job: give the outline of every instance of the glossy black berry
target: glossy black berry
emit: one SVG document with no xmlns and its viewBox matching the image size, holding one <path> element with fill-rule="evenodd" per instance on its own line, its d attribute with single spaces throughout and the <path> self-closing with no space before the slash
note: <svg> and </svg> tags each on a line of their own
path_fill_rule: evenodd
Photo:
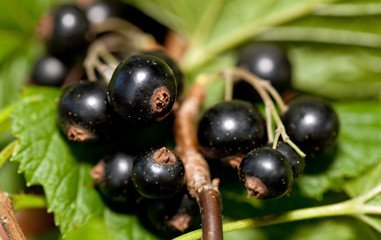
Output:
<svg viewBox="0 0 381 240">
<path fill-rule="evenodd" d="M 265 143 L 266 139 L 265 121 L 259 112 L 251 103 L 239 100 L 234 100 L 232 101 L 226 101 L 218 103 L 205 111 L 201 117 L 199 122 L 197 135 L 201 151 L 203 155 L 210 159 L 214 159 L 239 155 L 244 155 L 254 148 L 259 146 Z"/>
<path fill-rule="evenodd" d="M 177 85 L 177 96 L 180 96 L 183 90 L 184 86 L 183 79 L 184 77 L 182 72 L 177 63 L 163 51 L 152 51 L 148 52 L 145 52 L 145 54 L 153 55 L 154 56 L 159 58 L 168 64 L 168 65 L 172 70 L 176 79 Z"/>
<path fill-rule="evenodd" d="M 89 24 L 88 20 L 84 11 L 83 11 L 73 4 L 64 4 L 58 6 L 50 13 L 49 17 L 44 20 L 47 21 L 52 21 L 47 26 L 51 25 L 50 33 L 45 37 L 48 45 L 49 50 L 54 54 L 61 55 L 68 55 L 81 51 L 85 50 L 89 42 Z"/>
<path fill-rule="evenodd" d="M 289 191 L 293 181 L 293 175 L 291 167 L 286 157 L 278 151 L 272 148 L 266 147 L 258 148 L 249 152 L 242 160 L 239 166 L 239 177 L 242 184 L 248 193 L 248 195 L 260 199 L 272 199 L 279 198 L 286 194 Z"/>
<path fill-rule="evenodd" d="M 293 177 L 294 179 L 301 175 L 303 173 L 305 166 L 305 159 L 298 154 L 289 144 L 279 141 L 276 147 L 276 150 L 283 154 L 286 157 L 290 164 L 293 172 Z M 269 147 L 272 147 L 272 144 L 268 144 L 265 146 Z"/>
<path fill-rule="evenodd" d="M 200 222 L 200 212 L 199 207 L 195 199 L 190 196 L 186 191 L 181 191 L 173 197 L 161 199 L 154 199 L 142 198 L 138 203 L 138 217 L 142 224 L 157 235 L 166 239 L 173 238 L 191 230 L 196 227 L 196 224 Z"/>
<path fill-rule="evenodd" d="M 132 180 L 136 188 L 141 195 L 148 198 L 164 198 L 172 196 L 179 192 L 183 187 L 185 183 L 185 175 L 184 166 L 180 158 L 167 148 L 162 148 L 149 151 L 137 157 L 133 165 L 132 172 Z"/>
<path fill-rule="evenodd" d="M 87 18 L 91 25 L 92 24 L 97 24 L 105 21 L 110 18 L 115 17 L 120 17 L 121 13 L 120 12 L 120 7 L 117 3 L 116 1 L 105 0 L 101 0 L 93 3 L 89 6 L 85 10 Z"/>
<path fill-rule="evenodd" d="M 93 178 L 97 180 L 97 186 L 99 190 L 103 197 L 113 202 L 125 202 L 128 200 L 137 196 L 137 193 L 135 189 L 131 179 L 132 167 L 135 157 L 122 152 L 116 152 L 105 157 L 94 167 L 91 173 Z"/>
<path fill-rule="evenodd" d="M 293 99 L 288 103 L 289 110 L 281 117 L 287 132 L 292 141 L 308 155 L 314 155 L 319 154 L 327 150 L 332 145 L 338 134 L 339 128 L 339 122 L 338 117 L 331 105 L 322 99 L 310 96 L 300 96 Z"/>
<path fill-rule="evenodd" d="M 260 78 L 270 81 L 277 91 L 281 93 L 285 90 L 290 87 L 291 75 L 291 65 L 285 51 L 278 46 L 273 44 L 261 44 L 257 43 L 249 46 L 243 49 L 239 57 L 239 60 L 237 66 L 248 70 Z M 250 101 L 256 101 L 260 99 L 258 94 L 254 88 L 248 83 L 243 81 L 240 81 L 235 84 L 233 97 Z"/>
<path fill-rule="evenodd" d="M 82 81 L 65 88 L 58 104 L 58 121 L 61 128 L 69 140 L 82 142 L 100 140 L 107 140 L 111 133 L 111 127 L 113 123 L 116 123 L 117 118 L 115 115 L 111 105 L 107 102 L 107 86 L 102 82 L 94 82 Z"/>
<path fill-rule="evenodd" d="M 63 83 L 69 72 L 68 66 L 59 59 L 53 56 L 44 56 L 37 60 L 32 73 L 32 81 L 38 85 L 49 86 L 61 86 Z"/>
<path fill-rule="evenodd" d="M 177 85 L 173 72 L 167 64 L 162 60 L 156 57 L 145 54 L 130 57 L 121 62 L 114 72 L 108 87 L 109 95 L 109 100 L 119 114 L 124 118 L 133 123 L 150 123 L 160 121 L 166 117 L 171 111 L 177 95 L 176 91 Z"/>
</svg>

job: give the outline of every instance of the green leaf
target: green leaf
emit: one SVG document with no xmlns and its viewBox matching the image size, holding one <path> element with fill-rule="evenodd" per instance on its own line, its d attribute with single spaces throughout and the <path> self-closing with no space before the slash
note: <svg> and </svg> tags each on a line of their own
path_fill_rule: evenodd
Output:
<svg viewBox="0 0 381 240">
<path fill-rule="evenodd" d="M 123 240 L 132 240 L 136 239 L 143 240 L 154 240 L 158 238 L 150 233 L 141 226 L 136 216 L 134 215 L 123 214 L 114 212 L 108 209 L 106 209 L 104 213 L 104 220 L 106 225 L 106 229 L 108 230 L 110 235 L 110 239 Z"/>
<path fill-rule="evenodd" d="M 345 180 L 358 177 L 365 171 L 381 160 L 381 126 L 381 106 L 379 102 L 341 102 L 334 105 L 339 117 L 340 123 L 340 131 L 335 149 L 330 154 L 326 154 L 318 158 L 306 160 L 306 173 L 298 182 L 298 186 L 306 196 L 318 198 L 322 198 L 324 193 L 328 190 L 340 190 Z"/>
<path fill-rule="evenodd" d="M 290 53 L 291 58 L 294 64 L 294 75 L 292 84 L 296 89 L 330 98 L 343 99 L 352 99 L 381 98 L 381 73 L 377 67 L 377 62 L 381 61 L 381 52 L 373 50 L 355 47 L 327 46 L 313 46 L 299 45 L 299 46 L 291 48 Z"/>
<path fill-rule="evenodd" d="M 171 28 L 183 34 L 190 39 L 190 46 L 183 60 L 183 66 L 186 71 L 191 71 L 203 65 L 223 52 L 235 47 L 241 44 L 266 30 L 271 27 L 282 24 L 306 15 L 317 8 L 319 4 L 334 1 L 302 0 L 294 0 L 250 1 L 246 0 L 224 1 L 206 0 L 190 1 L 162 1 L 154 0 L 144 1 L 128 0 L 142 9 L 149 15 L 154 17 Z"/>
<path fill-rule="evenodd" d="M 31 95 L 24 98 L 18 105 L 13 114 L 13 121 L 12 130 L 17 139 L 13 160 L 20 163 L 19 170 L 24 173 L 28 185 L 42 185 L 44 190 L 48 207 L 48 211 L 54 212 L 55 219 L 55 223 L 60 226 L 60 230 L 64 235 L 70 230 L 81 226 L 94 217 L 102 215 L 103 204 L 99 196 L 92 186 L 93 181 L 90 175 L 91 166 L 85 163 L 77 163 L 56 125 L 56 100 L 61 90 L 55 89 L 42 88 L 39 94 Z"/>
</svg>

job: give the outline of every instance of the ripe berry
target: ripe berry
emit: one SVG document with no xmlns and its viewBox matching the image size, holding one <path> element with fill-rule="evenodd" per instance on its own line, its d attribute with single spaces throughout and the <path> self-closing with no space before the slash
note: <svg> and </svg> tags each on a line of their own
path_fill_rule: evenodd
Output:
<svg viewBox="0 0 381 240">
<path fill-rule="evenodd" d="M 149 52 L 145 52 L 145 54 L 153 55 L 154 56 L 159 58 L 169 65 L 168 66 L 172 69 L 172 70 L 176 79 L 177 85 L 177 96 L 180 96 L 183 90 L 184 85 L 183 81 L 183 74 L 177 63 L 164 52 L 162 51 L 151 51 Z"/>
<path fill-rule="evenodd" d="M 103 197 L 112 202 L 124 202 L 137 196 L 137 193 L 134 187 L 131 179 L 131 175 L 132 167 L 135 157 L 121 152 L 116 152 L 112 154 L 107 156 L 100 161 L 93 169 L 91 173 L 93 178 L 97 180 L 97 186 L 101 193 Z"/>
<path fill-rule="evenodd" d="M 50 86 L 61 86 L 63 83 L 69 72 L 68 67 L 59 59 L 53 56 L 42 56 L 36 63 L 32 75 L 32 79 L 35 83 L 39 85 Z"/>
<path fill-rule="evenodd" d="M 277 150 L 267 147 L 258 148 L 248 153 L 242 160 L 239 166 L 239 177 L 242 184 L 248 193 L 248 195 L 260 199 L 273 199 L 281 197 L 289 191 L 293 180 L 291 167 L 286 157 Z"/>
<path fill-rule="evenodd" d="M 130 57 L 121 62 L 114 72 L 108 87 L 109 93 L 109 100 L 119 114 L 124 118 L 133 123 L 150 123 L 164 119 L 171 111 L 176 98 L 176 80 L 172 71 L 166 63 L 158 58 L 150 55 L 143 54 Z"/>
<path fill-rule="evenodd" d="M 166 239 L 172 238 L 189 231 L 196 227 L 196 225 L 199 221 L 200 215 L 200 211 L 196 200 L 184 191 L 181 191 L 173 197 L 161 199 L 154 199 L 142 198 L 138 203 L 138 211 L 137 211 L 139 219 L 143 225 L 156 234 Z"/>
<path fill-rule="evenodd" d="M 339 128 L 339 120 L 334 110 L 329 103 L 319 98 L 308 96 L 301 96 L 291 100 L 289 103 L 289 110 L 281 117 L 290 139 L 308 155 L 313 155 L 321 153 L 327 150 L 327 148 L 331 146 L 338 134 Z"/>
<path fill-rule="evenodd" d="M 88 39 L 89 23 L 85 13 L 75 5 L 71 4 L 62 4 L 51 11 L 46 17 L 42 19 L 40 34 L 43 39 L 47 42 L 50 52 L 56 55 L 68 55 L 84 49 L 89 43 Z"/>
<path fill-rule="evenodd" d="M 106 83 L 100 82 L 92 82 L 82 81 L 65 88 L 58 104 L 58 121 L 61 128 L 67 136 L 69 140 L 82 142 L 99 140 L 104 138 L 107 139 L 110 135 L 111 125 L 116 122 L 116 117 L 112 108 L 107 101 Z"/>
<path fill-rule="evenodd" d="M 293 174 L 294 179 L 301 175 L 303 173 L 305 166 L 305 159 L 298 154 L 289 144 L 279 141 L 276 147 L 276 150 L 283 154 L 288 160 L 291 166 Z M 269 147 L 272 147 L 272 144 L 268 144 L 265 146 Z"/>
<path fill-rule="evenodd" d="M 198 139 L 201 153 L 210 159 L 214 159 L 239 155 L 244 155 L 254 148 L 265 143 L 266 137 L 265 122 L 263 118 L 256 108 L 251 103 L 239 100 L 221 102 L 211 107 L 205 111 L 200 119 L 198 127 Z"/>
<path fill-rule="evenodd" d="M 117 2 L 113 1 L 100 0 L 93 3 L 89 6 L 86 9 L 86 14 L 87 18 L 90 23 L 91 24 L 95 24 L 103 22 L 108 19 L 112 17 L 120 17 L 120 9 L 118 5 L 117 6 Z"/>
<path fill-rule="evenodd" d="M 238 62 L 238 67 L 244 68 L 251 72 L 260 78 L 270 81 L 276 90 L 281 93 L 290 86 L 291 76 L 291 66 L 287 56 L 283 49 L 273 44 L 253 44 L 243 49 Z M 234 97 L 250 101 L 258 101 L 259 96 L 255 89 L 249 84 L 243 81 L 239 81 L 234 87 Z"/>
<path fill-rule="evenodd" d="M 185 183 L 185 173 L 183 164 L 179 157 L 168 149 L 164 147 L 162 148 L 149 151 L 137 157 L 133 165 L 132 172 L 132 180 L 139 193 L 145 197 L 150 198 L 164 198 L 172 196 L 179 192 L 183 187 Z"/>
</svg>

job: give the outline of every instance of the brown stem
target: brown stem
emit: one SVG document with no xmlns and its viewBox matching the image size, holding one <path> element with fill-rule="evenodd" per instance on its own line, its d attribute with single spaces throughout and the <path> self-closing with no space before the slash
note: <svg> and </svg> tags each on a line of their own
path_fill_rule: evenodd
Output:
<svg viewBox="0 0 381 240">
<path fill-rule="evenodd" d="M 184 164 L 187 180 L 187 186 L 190 193 L 198 202 L 200 207 L 203 233 L 203 240 L 219 240 L 223 239 L 222 226 L 221 205 L 220 194 L 218 190 L 218 180 L 211 181 L 211 179 L 209 167 L 203 156 L 199 153 L 197 140 L 196 129 L 194 123 L 195 118 L 198 114 L 205 95 L 205 87 L 197 82 L 195 82 L 189 92 L 189 94 L 180 107 L 175 113 L 174 127 L 176 142 L 176 149 L 177 153 L 181 158 Z"/>
<path fill-rule="evenodd" d="M 9 240 L 26 240 L 26 238 L 21 229 L 18 223 L 14 214 L 12 205 L 10 199 L 0 190 L 0 222 Z"/>
</svg>

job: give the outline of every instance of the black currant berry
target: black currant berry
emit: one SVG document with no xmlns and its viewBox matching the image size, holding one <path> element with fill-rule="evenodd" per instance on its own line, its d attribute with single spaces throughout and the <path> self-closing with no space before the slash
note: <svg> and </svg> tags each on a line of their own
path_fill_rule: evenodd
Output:
<svg viewBox="0 0 381 240">
<path fill-rule="evenodd" d="M 69 68 L 59 59 L 53 56 L 44 56 L 37 60 L 32 73 L 32 81 L 38 85 L 49 86 L 61 86 L 66 78 L 69 72 Z"/>
<path fill-rule="evenodd" d="M 286 54 L 283 49 L 273 44 L 261 44 L 257 43 L 249 46 L 243 49 L 239 58 L 237 66 L 246 69 L 262 79 L 270 81 L 276 90 L 281 93 L 290 87 L 291 75 L 291 65 Z M 252 101 L 258 101 L 260 98 L 255 89 L 248 83 L 244 81 L 240 81 L 235 84 L 233 96 L 236 98 Z"/>
<path fill-rule="evenodd" d="M 86 15 L 90 24 L 95 24 L 103 22 L 108 19 L 112 17 L 120 17 L 121 13 L 120 12 L 120 8 L 117 3 L 116 1 L 105 0 L 101 0 L 93 3 L 89 6 L 86 9 Z"/>
<path fill-rule="evenodd" d="M 84 11 L 83 11 L 73 4 L 62 4 L 51 11 L 46 17 L 42 19 L 40 34 L 42 38 L 46 41 L 50 52 L 55 55 L 66 56 L 74 53 L 77 51 L 85 50 L 89 42 L 89 23 Z"/>
<path fill-rule="evenodd" d="M 112 202 L 125 202 L 130 199 L 137 197 L 137 192 L 132 182 L 131 177 L 132 171 L 132 167 L 135 157 L 121 152 L 117 152 L 103 158 L 93 169 L 91 173 L 93 178 L 97 180 L 97 186 L 99 190 L 103 197 Z"/>
<path fill-rule="evenodd" d="M 254 148 L 259 146 L 265 143 L 266 139 L 265 121 L 259 112 L 251 103 L 239 100 L 221 102 L 211 107 L 204 112 L 200 119 L 198 127 L 198 139 L 201 153 L 209 159 L 214 159 L 239 155 L 244 155 Z"/>
<path fill-rule="evenodd" d="M 305 159 L 298 154 L 289 144 L 279 141 L 276 147 L 276 151 L 277 150 L 285 156 L 288 160 L 291 166 L 293 173 L 293 177 L 294 179 L 301 175 L 302 175 L 303 172 L 305 167 Z M 265 146 L 269 147 L 272 147 L 272 144 L 268 144 Z"/>
<path fill-rule="evenodd" d="M 239 166 L 239 177 L 242 184 L 248 193 L 248 195 L 260 199 L 272 199 L 279 198 L 286 194 L 290 190 L 293 180 L 291 167 L 286 157 L 277 150 L 267 147 L 258 148 L 251 151 L 243 158 Z"/>
<path fill-rule="evenodd" d="M 167 239 L 175 237 L 191 230 L 196 227 L 196 225 L 200 220 L 200 212 L 199 207 L 195 199 L 190 196 L 186 191 L 181 191 L 173 197 L 161 199 L 156 199 L 142 198 L 138 203 L 138 211 L 137 211 L 139 219 L 143 225 L 156 234 Z"/>
<path fill-rule="evenodd" d="M 282 121 L 291 140 L 308 155 L 314 155 L 319 154 L 327 150 L 332 145 L 338 134 L 339 128 L 339 122 L 338 117 L 331 105 L 322 99 L 310 96 L 300 96 L 293 99 L 288 103 L 289 109 L 282 117 Z"/>
<path fill-rule="evenodd" d="M 168 65 L 162 60 L 156 57 L 149 55 L 143 54 L 130 57 L 121 62 L 114 72 L 108 87 L 109 93 L 109 100 L 119 114 L 124 118 L 133 123 L 150 123 L 164 119 L 171 111 L 177 95 L 176 90 L 176 80 L 172 71 Z"/>
<path fill-rule="evenodd" d="M 180 158 L 167 148 L 162 148 L 149 151 L 137 157 L 134 162 L 132 170 L 132 180 L 136 188 L 141 195 L 148 198 L 164 198 L 172 196 L 179 192 L 184 187 L 185 181 L 185 173 L 183 164 Z"/>
<path fill-rule="evenodd" d="M 177 96 L 180 96 L 183 90 L 184 85 L 183 81 L 183 74 L 177 63 L 164 52 L 162 51 L 152 51 L 148 52 L 144 52 L 144 54 L 147 54 L 152 55 L 159 58 L 168 64 L 168 65 L 172 70 L 176 79 L 177 85 Z"/>
<path fill-rule="evenodd" d="M 102 82 L 94 82 L 82 81 L 66 87 L 60 99 L 58 106 L 58 121 L 61 128 L 67 136 L 69 140 L 83 142 L 101 140 L 106 140 L 111 134 L 111 125 L 117 121 L 117 117 L 112 107 L 107 100 L 107 86 Z"/>
</svg>

